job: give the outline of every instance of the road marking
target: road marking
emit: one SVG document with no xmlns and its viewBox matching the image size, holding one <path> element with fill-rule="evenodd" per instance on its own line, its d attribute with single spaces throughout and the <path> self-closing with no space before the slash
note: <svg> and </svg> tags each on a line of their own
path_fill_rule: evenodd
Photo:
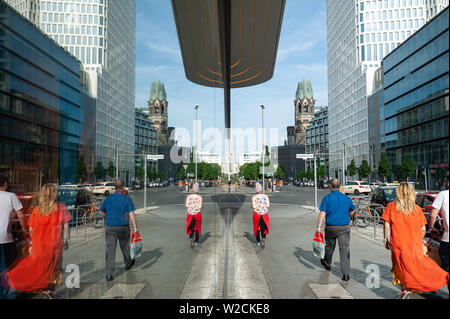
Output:
<svg viewBox="0 0 450 319">
<path fill-rule="evenodd" d="M 308 283 L 308 284 L 318 299 L 354 299 L 351 295 L 342 285 L 338 284 L 328 284 L 312 283 Z"/>
<path fill-rule="evenodd" d="M 138 294 L 142 291 L 146 284 L 142 283 L 137 283 L 139 284 L 116 284 L 104 294 L 101 298 L 102 299 L 118 299 L 116 298 L 125 299 L 135 299 Z"/>
</svg>

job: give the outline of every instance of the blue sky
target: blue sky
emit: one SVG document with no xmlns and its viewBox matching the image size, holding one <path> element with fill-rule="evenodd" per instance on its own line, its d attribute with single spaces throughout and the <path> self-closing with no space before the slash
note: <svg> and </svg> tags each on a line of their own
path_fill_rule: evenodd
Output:
<svg viewBox="0 0 450 319">
<path fill-rule="evenodd" d="M 308 0 L 287 0 L 285 10 L 275 70 L 273 78 L 267 82 L 256 86 L 231 90 L 231 126 L 241 128 L 260 128 L 261 113 L 259 105 L 265 104 L 265 127 L 278 128 L 279 145 L 282 145 L 286 135 L 286 127 L 294 124 L 294 106 L 293 102 L 298 82 L 305 78 L 311 80 L 316 101 L 316 106 L 327 105 L 326 21 L 326 1 Z M 202 123 L 202 128 L 213 127 L 224 128 L 223 107 L 223 90 L 200 86 L 186 79 L 170 0 L 137 0 L 136 49 L 136 107 L 147 106 L 152 81 L 159 80 L 164 83 L 169 101 L 169 126 L 185 128 L 192 132 L 192 121 L 195 117 L 194 109 L 195 103 L 200 105 L 198 116 Z"/>
</svg>

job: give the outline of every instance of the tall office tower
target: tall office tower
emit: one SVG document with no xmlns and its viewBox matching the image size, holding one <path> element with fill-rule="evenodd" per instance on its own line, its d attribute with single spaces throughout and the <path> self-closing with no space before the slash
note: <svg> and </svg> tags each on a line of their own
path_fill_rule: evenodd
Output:
<svg viewBox="0 0 450 319">
<path fill-rule="evenodd" d="M 425 0 L 373 0 L 369 1 L 349 0 L 343 0 L 337 1 L 327 0 L 327 46 L 328 80 L 329 140 L 330 164 L 330 175 L 342 178 L 343 161 L 348 165 L 353 158 L 358 166 L 363 159 L 369 160 L 368 155 L 369 151 L 368 142 L 367 96 L 373 91 L 373 74 L 380 65 L 381 60 L 408 37 L 425 24 L 426 14 Z"/>
<path fill-rule="evenodd" d="M 449 0 L 425 0 L 426 6 L 426 16 L 427 22 L 432 19 L 432 18 L 438 14 L 449 5 Z"/>
<path fill-rule="evenodd" d="M 135 23 L 135 0 L 72 0 L 44 1 L 40 0 L 40 28 L 80 60 L 91 79 L 92 93 L 97 99 L 96 128 L 96 161 L 101 161 L 106 168 L 111 160 L 115 166 L 118 158 L 119 177 L 129 182 L 134 175 L 135 165 L 134 153 L 135 143 L 134 127 L 135 123 Z"/>
<path fill-rule="evenodd" d="M 39 4 L 40 0 L 5 0 L 6 2 L 26 18 L 36 25 L 39 25 L 39 16 L 40 6 Z"/>
</svg>

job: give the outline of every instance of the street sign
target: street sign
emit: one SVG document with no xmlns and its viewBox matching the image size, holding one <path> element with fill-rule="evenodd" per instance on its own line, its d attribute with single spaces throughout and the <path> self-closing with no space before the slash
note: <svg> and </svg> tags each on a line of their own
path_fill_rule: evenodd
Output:
<svg viewBox="0 0 450 319">
<path fill-rule="evenodd" d="M 146 156 L 147 160 L 157 160 L 164 159 L 164 155 L 148 155 Z"/>
<path fill-rule="evenodd" d="M 194 177 L 195 174 L 193 173 L 187 173 L 187 177 Z"/>
<path fill-rule="evenodd" d="M 314 158 L 314 154 L 296 154 L 296 158 L 299 159 L 312 159 Z"/>
</svg>

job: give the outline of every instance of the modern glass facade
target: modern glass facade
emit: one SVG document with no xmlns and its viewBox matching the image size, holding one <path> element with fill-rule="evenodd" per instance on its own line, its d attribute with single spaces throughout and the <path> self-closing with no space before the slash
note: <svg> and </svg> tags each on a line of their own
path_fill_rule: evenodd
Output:
<svg viewBox="0 0 450 319">
<path fill-rule="evenodd" d="M 381 60 L 426 23 L 426 6 L 424 0 L 373 0 L 369 1 L 349 0 L 343 0 L 337 1 L 327 0 L 327 32 L 328 86 L 329 134 L 330 156 L 330 171 L 339 171 L 342 166 L 342 153 L 345 152 L 345 162 L 349 163 L 353 158 L 358 166 L 364 159 L 368 161 L 369 143 L 367 98 L 374 90 L 373 76 L 376 69 L 380 67 Z"/>
<path fill-rule="evenodd" d="M 321 153 L 321 158 L 324 158 L 324 163 L 327 168 L 329 167 L 328 160 L 328 152 L 329 148 L 328 135 L 328 107 L 322 107 L 317 111 L 316 111 L 313 118 L 309 121 L 309 125 L 306 129 L 306 153 L 312 154 L 316 152 Z M 313 167 L 313 161 L 308 159 L 307 163 L 307 167 Z"/>
<path fill-rule="evenodd" d="M 384 99 L 383 76 L 383 63 L 380 68 L 375 71 L 374 78 L 375 87 L 373 93 L 368 98 L 368 121 L 369 143 L 369 159 L 368 161 L 372 171 L 369 177 L 369 181 L 376 180 L 382 180 L 378 173 L 378 168 L 381 157 L 381 153 L 385 151 L 385 145 L 380 143 L 385 134 L 384 127 Z"/>
<path fill-rule="evenodd" d="M 82 86 L 82 75 L 79 61 L 2 1 L 0 1 L 0 130 L 0 174 L 8 176 L 12 184 L 18 185 L 22 191 L 36 191 L 45 183 L 76 183 L 76 162 L 81 148 L 92 142 L 89 138 L 84 138 L 84 133 L 92 134 L 92 123 L 84 119 L 96 110 L 88 92 Z M 85 103 L 87 99 L 91 103 Z"/>
<path fill-rule="evenodd" d="M 449 19 L 449 11 L 448 7 L 384 59 L 384 113 L 385 121 L 384 125 L 385 135 L 380 142 L 385 144 L 387 155 L 396 171 L 399 167 L 405 154 L 409 153 L 417 165 L 419 187 L 423 185 L 427 174 L 428 189 L 439 189 L 442 185 L 449 162 Z"/>
<path fill-rule="evenodd" d="M 119 177 L 129 183 L 134 174 L 134 158 L 120 155 L 134 152 L 135 64 L 135 29 L 136 23 L 135 10 L 136 4 L 135 0 L 108 1 L 104 0 L 60 0 L 56 1 L 38 0 L 30 0 L 36 2 L 39 16 L 38 22 L 34 21 L 38 27 L 82 62 L 84 70 L 89 74 L 92 94 L 97 100 L 96 105 L 96 131 L 95 146 L 96 162 L 101 161 L 106 168 L 111 160 L 115 162 L 117 150 L 119 153 Z M 21 2 L 26 0 L 6 0 L 18 10 L 22 10 Z M 23 12 L 24 16 L 28 18 L 29 12 Z"/>
<path fill-rule="evenodd" d="M 146 113 L 144 108 L 136 108 L 135 113 L 135 154 L 151 154 L 153 155 L 158 154 L 157 137 L 157 128 L 153 125 L 153 121 L 149 119 L 148 114 L 148 109 Z M 156 169 L 155 161 L 148 161 L 148 169 Z M 136 157 L 136 163 L 142 163 L 142 157 Z"/>
</svg>

